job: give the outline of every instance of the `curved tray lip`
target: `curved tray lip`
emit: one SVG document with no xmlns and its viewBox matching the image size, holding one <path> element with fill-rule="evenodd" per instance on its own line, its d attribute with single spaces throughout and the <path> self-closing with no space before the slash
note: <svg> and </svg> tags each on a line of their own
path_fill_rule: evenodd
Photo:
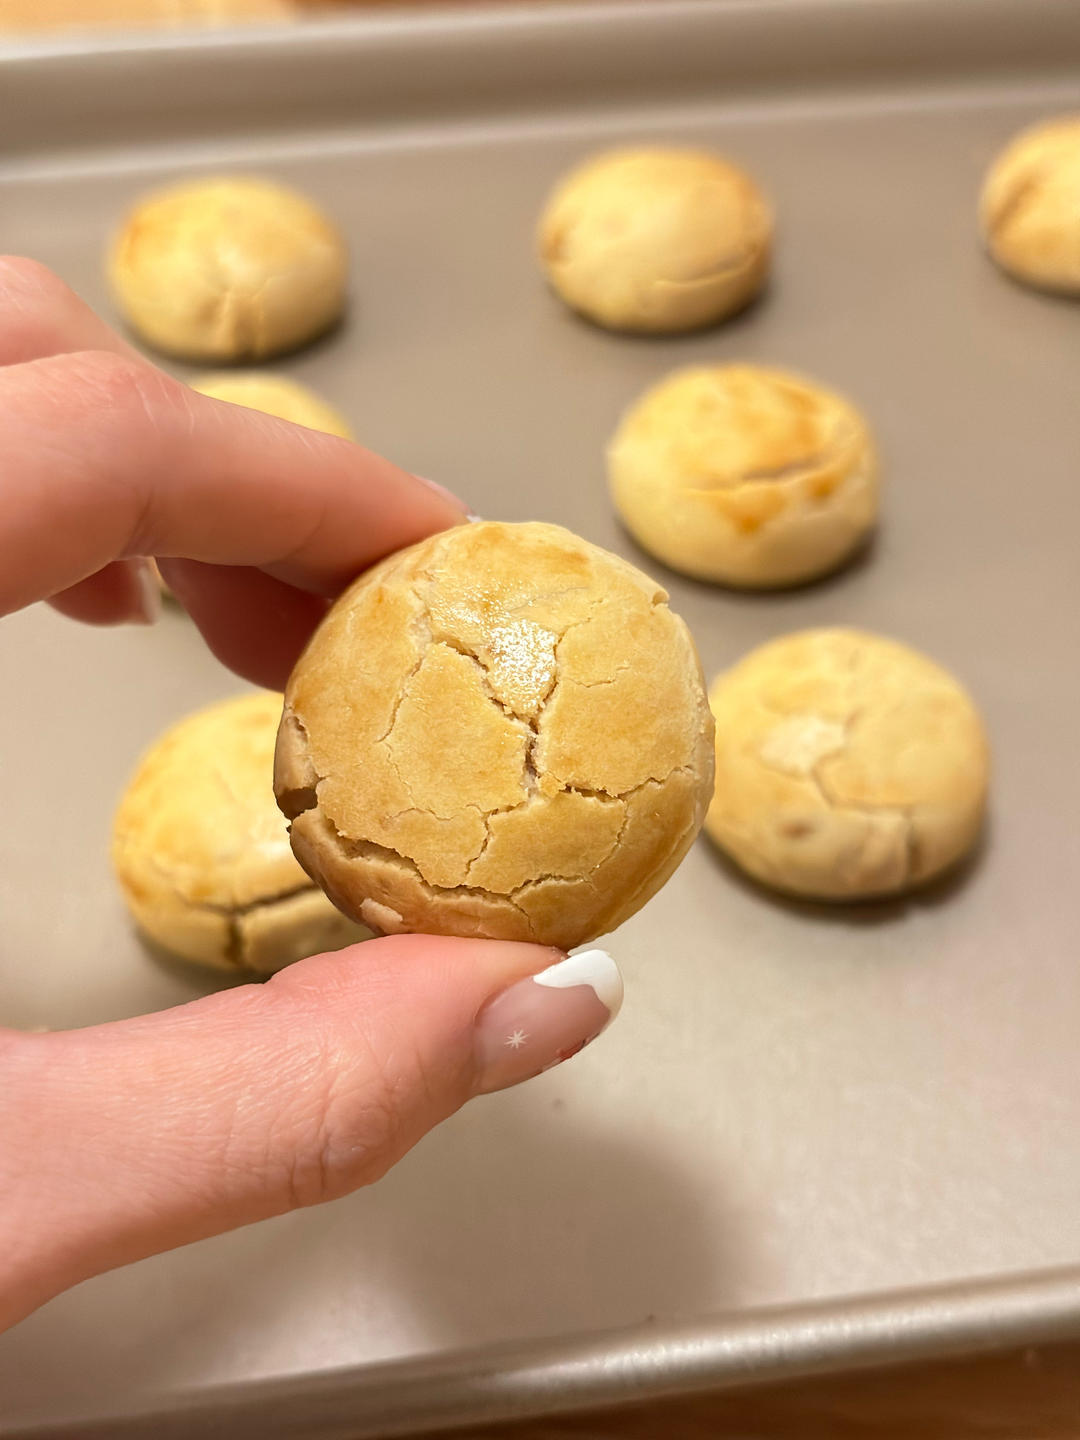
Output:
<svg viewBox="0 0 1080 1440">
<path fill-rule="evenodd" d="M 671 0 L 649 7 L 636 0 L 572 0 L 565 4 L 434 4 L 429 0 L 412 8 L 381 8 L 356 15 L 164 32 L 103 31 L 15 40 L 0 38 L 0 159 L 130 144 L 135 118 L 140 146 L 236 132 L 246 136 L 317 128 L 329 120 L 384 124 L 436 119 L 439 123 L 571 102 L 611 106 L 697 97 L 752 95 L 770 87 L 909 85 L 916 68 L 923 80 L 992 75 L 1029 78 L 1032 66 L 1071 75 L 1080 35 L 1080 14 L 1073 0 L 978 0 L 979 26 L 971 25 L 973 0 Z"/>
<path fill-rule="evenodd" d="M 71 29 L 59 32 L 18 32 L 17 40 L 0 36 L 0 60 L 32 61 L 61 56 L 91 57 L 105 55 L 224 51 L 273 51 L 320 48 L 326 40 L 358 39 L 370 43 L 386 38 L 459 36 L 512 37 L 525 31 L 532 35 L 573 31 L 576 42 L 589 44 L 590 33 L 608 34 L 611 28 L 656 31 L 700 24 L 740 24 L 753 11 L 770 21 L 778 15 L 815 14 L 874 7 L 881 17 L 894 10 L 935 12 L 935 0 L 665 0 L 664 6 L 646 10 L 637 0 L 569 0 L 554 7 L 545 0 L 502 0 L 492 5 L 481 0 L 419 0 L 405 8 L 376 0 L 372 6 L 356 13 L 303 11 L 285 21 L 277 19 L 142 28 L 114 25 Z M 992 9 L 1014 12 L 1016 0 L 980 0 Z M 1035 7 L 1054 11 L 1062 9 L 1062 0 L 1031 0 Z"/>
<path fill-rule="evenodd" d="M 686 1323 L 640 1326 L 220 1387 L 118 1405 L 109 1413 L 10 1429 L 0 1417 L 0 1436 L 13 1440 L 36 1435 L 176 1439 L 195 1433 L 244 1436 L 376 1437 L 609 1406 L 672 1396 L 1057 1340 L 1080 1335 L 1080 1264 L 1057 1269 L 792 1306 L 741 1311 Z M 760 39 L 782 17 L 818 43 L 800 55 L 809 72 L 871 81 L 910 72 L 937 44 L 936 74 L 994 65 L 1020 71 L 1036 56 L 1059 68 L 1076 54 L 1061 39 L 1080 34 L 1077 0 L 982 0 L 969 55 L 959 54 L 957 13 L 972 7 L 938 0 L 672 0 L 646 13 L 637 0 L 592 5 L 443 8 L 185 34 L 85 37 L 0 47 L 0 150 L 28 153 L 43 143 L 97 146 L 122 127 L 140 96 L 124 99 L 116 78 L 140 62 L 143 87 L 177 86 L 192 67 L 215 62 L 215 86 L 238 64 L 252 78 L 274 67 L 332 64 L 333 86 L 356 85 L 357 65 L 384 75 L 376 106 L 391 92 L 401 65 L 418 47 L 439 49 L 448 89 L 476 62 L 471 49 L 480 44 L 487 68 L 497 70 L 500 57 L 541 38 L 555 50 L 570 30 L 592 64 L 613 29 L 625 30 L 651 56 L 657 35 L 672 40 L 663 84 L 707 37 L 733 37 L 725 66 L 747 64 L 741 83 L 750 87 L 788 76 Z M 603 72 L 611 93 L 632 94 L 644 62 L 640 53 Z M 121 95 L 120 108 L 103 110 L 87 132 L 86 96 Z M 200 109 L 213 110 L 203 91 L 190 91 L 179 122 L 193 124 Z M 843 51 L 826 61 L 820 36 L 843 26 Z M 316 116 L 324 100 L 317 78 L 299 96 Z M 485 103 L 501 103 L 513 75 L 486 91 Z M 533 85 L 545 84 L 551 55 L 541 49 Z M 920 31 L 903 53 L 894 44 L 907 25 Z M 77 75 L 87 88 L 66 99 L 64 81 Z M 692 67 L 696 84 L 705 72 L 700 52 Z M 41 131 L 32 119 L 54 109 Z"/>
<path fill-rule="evenodd" d="M 632 38 L 663 32 L 675 40 L 679 61 L 690 56 L 692 42 L 704 32 L 722 29 L 726 35 L 771 33 L 778 22 L 793 27 L 843 25 L 847 31 L 843 50 L 832 58 L 846 69 L 857 68 L 871 55 L 910 71 L 912 59 L 931 58 L 943 37 L 950 37 L 951 59 L 975 65 L 988 56 L 1014 57 L 1016 33 L 1027 33 L 1028 47 L 1050 59 L 1053 54 L 1045 32 L 1057 22 L 1072 31 L 1076 15 L 1070 0 L 977 0 L 980 27 L 970 29 L 973 0 L 854 0 L 664 0 L 663 6 L 645 7 L 637 0 L 568 0 L 553 6 L 546 0 L 419 0 L 405 8 L 376 0 L 373 6 L 357 12 L 302 12 L 287 20 L 271 19 L 138 29 L 120 25 L 55 32 L 0 32 L 0 63 L 23 65 L 70 57 L 84 60 L 130 55 L 206 56 L 214 52 L 237 55 L 322 53 L 330 42 L 373 46 L 384 40 L 406 40 L 411 47 L 427 37 L 437 44 L 449 37 L 463 43 L 573 36 L 575 45 L 589 47 L 605 43 L 614 29 Z M 905 55 L 896 56 L 893 43 L 897 24 L 909 31 Z M 607 56 L 613 69 L 635 65 L 643 56 Z M 788 67 L 783 56 L 761 56 L 763 63 Z M 667 58 L 652 52 L 646 58 L 662 66 Z M 727 56 L 711 56 L 712 63 L 728 67 Z"/>
<path fill-rule="evenodd" d="M 181 1439 L 195 1433 L 239 1437 L 256 1433 L 268 1440 L 303 1434 L 313 1440 L 362 1440 L 613 1407 L 669 1397 L 763 1385 L 767 1383 L 1066 1340 L 1080 1335 L 1080 1265 L 989 1279 L 718 1316 L 712 1321 L 635 1327 L 447 1354 L 432 1360 L 403 1360 L 303 1376 L 204 1389 L 191 1395 L 72 1420 L 70 1429 L 54 1420 L 43 1427 L 0 1429 L 5 1440 L 78 1434 L 80 1440 Z"/>
<path fill-rule="evenodd" d="M 1035 15 L 1043 23 L 1055 16 L 1071 18 L 1071 0 L 957 0 L 942 6 L 938 0 L 665 0 L 663 7 L 643 7 L 638 0 L 566 0 L 555 7 L 545 0 L 419 0 L 405 9 L 386 0 L 375 0 L 369 8 L 347 14 L 340 11 L 301 11 L 284 22 L 277 18 L 145 28 L 110 25 L 55 32 L 17 32 L 19 40 L 0 39 L 0 56 L 24 59 L 52 55 L 88 55 L 129 52 L 275 49 L 295 52 L 296 43 L 318 46 L 325 38 L 434 35 L 506 35 L 574 32 L 575 39 L 589 44 L 590 33 L 607 35 L 612 28 L 645 32 L 719 24 L 726 29 L 773 26 L 778 19 L 859 23 L 856 44 L 865 45 L 881 24 L 899 20 L 908 25 L 938 20 L 938 29 L 956 32 L 958 19 L 969 56 L 1005 49 L 1005 39 L 967 30 L 975 2 L 980 18 L 995 16 L 1016 22 Z M 920 52 L 930 46 L 913 35 L 914 47 Z M 884 38 L 874 47 L 886 51 Z"/>
</svg>

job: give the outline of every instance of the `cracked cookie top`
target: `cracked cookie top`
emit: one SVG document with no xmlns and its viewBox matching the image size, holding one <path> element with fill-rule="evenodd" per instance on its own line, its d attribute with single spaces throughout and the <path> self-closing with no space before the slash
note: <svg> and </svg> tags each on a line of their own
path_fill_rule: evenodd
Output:
<svg viewBox="0 0 1080 1440">
<path fill-rule="evenodd" d="M 661 588 L 625 562 L 554 525 L 483 522 L 452 529 L 395 556 L 360 578 L 334 606 L 292 673 L 278 743 L 275 786 L 299 860 L 343 909 L 377 928 L 525 939 L 570 947 L 614 927 L 653 895 L 681 859 L 701 824 L 712 775 L 711 721 L 694 644 Z"/>
<path fill-rule="evenodd" d="M 750 588 L 800 583 L 836 567 L 864 540 L 875 521 L 877 509 L 877 462 L 868 426 L 858 410 L 844 398 L 820 385 L 783 371 L 752 365 L 716 365 L 679 368 L 644 393 L 624 415 L 608 447 L 608 470 L 613 502 L 641 546 L 675 569 L 701 579 Z"/>
<path fill-rule="evenodd" d="M 1070 115 L 1031 128 L 1018 135 L 995 160 L 985 179 L 980 201 L 980 226 L 989 251 L 997 263 L 1020 280 L 1037 287 L 1080 296 L 1080 115 Z"/>
<path fill-rule="evenodd" d="M 280 185 L 249 177 L 221 177 L 182 183 L 148 195 L 130 212 L 112 243 L 107 267 L 113 298 L 133 328 L 152 345 L 166 353 L 193 360 L 232 360 L 267 357 L 302 345 L 338 320 L 344 304 L 347 264 L 346 244 L 337 228 L 303 195 Z"/>
<path fill-rule="evenodd" d="M 362 938 L 356 927 L 338 913 L 296 862 L 272 790 L 273 753 L 282 697 L 260 691 L 227 700 L 193 714 L 168 729 L 142 758 L 115 815 L 112 849 L 114 867 L 127 903 L 142 931 L 170 951 L 201 963 L 269 971 L 298 958 Z"/>
<path fill-rule="evenodd" d="M 715 680 L 709 696 L 716 722 L 716 789 L 706 820 L 707 833 L 746 871 L 778 889 L 836 900 L 900 892 L 924 883 L 961 859 L 973 847 L 982 821 L 988 784 L 989 751 L 981 719 L 968 694 L 948 672 L 915 650 L 890 639 L 853 630 L 823 628 L 782 637 L 757 649 Z"/>
<path fill-rule="evenodd" d="M 705 152 L 663 147 L 611 151 L 592 158 L 566 175 L 548 200 L 540 222 L 538 238 L 541 262 L 554 288 L 568 304 L 609 329 L 674 333 L 714 322 L 746 305 L 763 285 L 769 268 L 773 222 L 768 204 L 750 176 L 723 157 Z"/>
</svg>

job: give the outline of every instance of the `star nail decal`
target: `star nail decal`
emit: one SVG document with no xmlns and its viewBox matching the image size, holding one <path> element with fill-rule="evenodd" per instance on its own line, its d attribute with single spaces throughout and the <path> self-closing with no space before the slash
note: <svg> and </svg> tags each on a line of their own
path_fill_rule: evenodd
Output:
<svg viewBox="0 0 1080 1440">
<path fill-rule="evenodd" d="M 527 1033 L 520 1029 L 517 1029 L 509 1035 L 505 1042 L 505 1045 L 516 1050 L 521 1048 L 528 1038 Z"/>
</svg>

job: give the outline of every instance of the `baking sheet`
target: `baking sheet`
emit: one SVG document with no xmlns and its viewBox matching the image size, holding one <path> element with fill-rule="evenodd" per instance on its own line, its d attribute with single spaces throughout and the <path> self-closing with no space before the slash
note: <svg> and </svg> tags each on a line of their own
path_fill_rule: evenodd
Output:
<svg viewBox="0 0 1080 1440">
<path fill-rule="evenodd" d="M 740 596 L 663 575 L 710 673 L 781 630 L 827 623 L 859 624 L 910 640 L 956 671 L 984 707 L 997 758 L 986 847 L 962 876 L 909 902 L 831 910 L 780 902 L 735 877 L 703 840 L 657 900 L 611 939 L 628 984 L 620 1022 L 573 1065 L 468 1107 L 367 1193 L 154 1259 L 79 1287 L 0 1339 L 0 1436 L 119 1434 L 170 1434 L 361 1435 L 898 1357 L 1080 1328 L 1080 1149 L 1077 765 L 1078 307 L 1012 286 L 978 252 L 973 206 L 984 165 L 1019 124 L 1080 103 L 1080 12 L 1073 3 L 864 0 L 704 3 L 375 18 L 264 36 L 58 47 L 0 56 L 0 248 L 42 258 L 106 311 L 100 252 L 116 216 L 148 183 L 210 168 L 254 168 L 300 185 L 343 223 L 353 250 L 353 308 L 344 330 L 274 367 L 313 385 L 348 416 L 367 444 L 448 485 L 487 517 L 554 519 L 658 572 L 617 526 L 605 496 L 601 449 L 622 408 L 673 364 L 746 358 L 798 368 L 848 392 L 869 414 L 883 451 L 886 488 L 881 536 L 867 559 L 824 584 L 779 596 Z M 131 937 L 105 864 L 110 810 L 140 748 L 177 715 L 238 688 L 174 611 L 152 632 L 85 631 L 39 607 L 0 624 L 8 703 L 0 708 L 0 754 L 8 821 L 0 841 L 0 1023 L 61 1027 L 139 1013 L 204 993 L 212 979 L 150 960 Z M 543 290 L 532 260 L 532 229 L 547 186 L 580 154 L 614 141 L 659 139 L 716 145 L 751 167 L 775 201 L 781 221 L 775 278 L 764 301 L 720 330 L 678 339 L 628 340 L 580 323 Z M 154 111 L 134 134 L 131 109 L 138 96 Z"/>
</svg>

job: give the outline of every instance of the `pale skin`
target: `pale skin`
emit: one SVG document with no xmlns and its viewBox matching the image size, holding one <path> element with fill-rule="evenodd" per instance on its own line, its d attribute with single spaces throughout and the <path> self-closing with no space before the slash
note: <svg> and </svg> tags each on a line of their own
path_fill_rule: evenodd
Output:
<svg viewBox="0 0 1080 1440">
<path fill-rule="evenodd" d="M 426 1132 L 479 1090 L 473 1026 L 487 1001 L 561 957 L 529 945 L 403 935 L 299 963 L 269 981 L 215 994 L 165 1013 L 68 1032 L 30 1034 L 0 1030 L 0 1330 L 62 1290 L 105 1269 L 287 1210 L 332 1198 L 377 1179 Z M 139 557 L 153 555 L 215 655 L 241 676 L 265 686 L 282 687 L 297 654 L 332 597 L 379 556 L 462 520 L 465 508 L 394 465 L 346 441 L 198 395 L 141 358 L 56 277 L 33 261 L 0 258 L 0 616 L 42 600 L 78 621 L 116 625 L 144 618 Z"/>
</svg>

